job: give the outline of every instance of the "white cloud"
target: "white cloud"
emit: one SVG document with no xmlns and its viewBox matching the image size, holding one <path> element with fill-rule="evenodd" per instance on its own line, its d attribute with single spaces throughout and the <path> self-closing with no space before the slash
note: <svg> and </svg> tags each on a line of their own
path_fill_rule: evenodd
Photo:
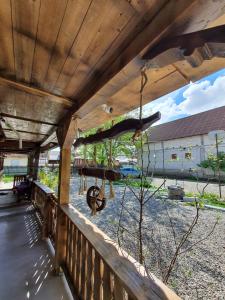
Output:
<svg viewBox="0 0 225 300">
<path fill-rule="evenodd" d="M 225 106 L 225 76 L 219 76 L 211 85 L 210 81 L 206 80 L 196 83 L 191 83 L 183 93 L 183 97 L 184 99 L 181 103 L 177 104 L 175 99 L 179 92 L 176 91 L 168 95 L 164 96 L 159 99 L 152 102 L 148 104 L 143 107 L 143 111 L 145 116 L 160 110 L 162 116 L 160 121 L 157 123 L 164 123 L 181 117 L 190 115 L 209 110 L 221 106 Z"/>
<path fill-rule="evenodd" d="M 225 76 L 221 76 L 216 79 L 212 85 L 208 80 L 203 81 L 199 83 L 192 84 L 184 91 L 183 96 L 185 99 L 179 106 L 182 111 L 189 115 L 195 114 L 204 111 L 209 110 L 221 106 L 225 106 Z"/>
</svg>

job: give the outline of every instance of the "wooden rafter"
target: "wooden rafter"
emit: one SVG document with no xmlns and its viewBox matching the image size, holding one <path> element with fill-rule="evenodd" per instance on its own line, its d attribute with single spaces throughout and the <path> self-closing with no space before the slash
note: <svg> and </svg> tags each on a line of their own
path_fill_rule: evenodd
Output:
<svg viewBox="0 0 225 300">
<path fill-rule="evenodd" d="M 26 133 L 35 135 L 50 136 L 46 133 L 34 132 L 22 130 L 15 130 L 18 132 L 22 133 Z M 4 131 L 8 131 L 12 132 L 14 130 L 7 128 L 3 128 Z"/>
<path fill-rule="evenodd" d="M 36 120 L 32 119 L 19 116 L 11 115 L 12 114 L 1 113 L 1 116 L 9 118 L 14 119 L 25 121 L 28 121 L 34 123 L 46 125 L 59 126 L 55 123 L 52 123 L 44 121 L 38 120 Z"/>
<path fill-rule="evenodd" d="M 48 99 L 49 100 L 55 102 L 53 103 L 58 103 L 63 105 L 68 108 L 72 106 L 72 103 L 70 99 L 50 93 L 38 88 L 26 85 L 26 84 L 8 79 L 3 77 L 0 77 L 0 85 L 2 85 L 21 91 L 28 93 L 35 96 L 43 97 L 47 97 Z"/>
</svg>

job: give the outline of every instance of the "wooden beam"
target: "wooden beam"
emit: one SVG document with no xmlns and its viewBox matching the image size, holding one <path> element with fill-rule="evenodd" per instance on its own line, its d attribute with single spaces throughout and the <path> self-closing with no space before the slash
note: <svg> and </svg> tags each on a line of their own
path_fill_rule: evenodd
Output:
<svg viewBox="0 0 225 300">
<path fill-rule="evenodd" d="M 0 142 L 0 150 L 4 152 L 13 153 L 27 153 L 36 148 L 39 146 L 39 143 L 31 142 L 27 141 L 23 141 L 23 149 L 19 149 L 19 142 L 15 140 L 10 139 L 6 139 L 4 142 Z"/>
<path fill-rule="evenodd" d="M 16 129 L 17 132 L 26 133 L 30 134 L 37 135 L 50 136 L 47 134 L 37 132 L 33 132 L 21 130 L 18 130 Z M 11 131 L 11 132 L 14 130 L 7 128 L 3 128 L 4 131 Z"/>
<path fill-rule="evenodd" d="M 52 123 L 44 121 L 31 119 L 30 118 L 26 118 L 21 116 L 17 116 L 5 113 L 0 113 L 1 116 L 13 119 L 24 120 L 22 121 L 27 121 L 39 124 L 49 125 L 54 126 L 59 126 L 55 123 Z"/>
<path fill-rule="evenodd" d="M 51 101 L 55 103 L 57 103 L 69 108 L 72 106 L 72 102 L 70 99 L 60 96 L 53 94 L 38 88 L 29 86 L 23 83 L 18 82 L 13 80 L 2 77 L 0 77 L 0 85 L 3 85 L 8 87 L 11 88 L 36 96 L 42 97 L 46 97 Z"/>
<path fill-rule="evenodd" d="M 69 115 L 75 113 L 98 91 L 112 78 L 133 59 L 146 47 L 150 44 L 156 43 L 165 32 L 167 32 L 172 25 L 171 21 L 175 21 L 186 9 L 196 2 L 196 0 L 186 1 L 184 0 L 176 2 L 176 10 L 174 9 L 175 1 L 169 1 L 164 4 L 147 23 L 145 28 L 141 28 L 141 30 L 131 37 L 127 38 L 117 51 L 114 52 L 112 56 L 102 68 L 92 75 L 86 85 L 75 97 L 76 101 L 67 116 L 60 121 L 63 123 Z"/>
<path fill-rule="evenodd" d="M 59 173 L 58 196 L 58 201 L 60 205 L 65 205 L 69 203 L 70 182 L 71 160 L 71 148 L 76 135 L 77 129 L 77 119 L 71 117 L 66 120 L 61 126 L 57 128 L 57 136 L 60 147 L 60 158 Z M 60 209 L 58 209 L 57 212 L 56 242 L 55 268 L 56 273 L 58 273 L 61 265 L 64 260 L 65 262 L 65 252 L 66 246 L 64 242 L 66 235 L 66 220 L 65 215 L 62 214 Z"/>
</svg>

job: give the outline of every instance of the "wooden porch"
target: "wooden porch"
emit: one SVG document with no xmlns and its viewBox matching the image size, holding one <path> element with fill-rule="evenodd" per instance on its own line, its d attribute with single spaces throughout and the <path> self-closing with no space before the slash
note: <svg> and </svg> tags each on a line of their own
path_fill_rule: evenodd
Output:
<svg viewBox="0 0 225 300">
<path fill-rule="evenodd" d="M 42 239 L 41 230 L 33 205 L 29 204 L 20 205 L 16 204 L 16 196 L 10 191 L 5 192 L 6 196 L 0 195 L 0 257 L 0 262 L 1 266 L 0 271 L 0 299 L 64 299 L 66 300 L 73 299 L 66 281 L 65 276 L 54 276 L 54 253 L 50 245 L 47 241 Z"/>
<path fill-rule="evenodd" d="M 180 298 L 153 275 L 148 276 L 140 265 L 69 204 L 69 183 L 71 160 L 71 148 L 79 133 L 102 124 L 106 121 L 130 111 L 140 106 L 140 75 L 143 67 L 149 79 L 142 99 L 144 104 L 211 73 L 225 67 L 225 34 L 225 1 L 202 0 L 148 0 L 144 1 L 108 0 L 44 0 L 1 0 L 0 5 L 1 27 L 0 44 L 0 175 L 4 161 L 4 155 L 10 153 L 24 153 L 28 155 L 28 174 L 32 182 L 32 206 L 14 207 L 4 211 L 0 221 L 1 244 L 5 245 L 1 250 L 2 263 L 7 271 L 1 274 L 1 283 L 0 298 L 5 299 L 11 298 L 22 299 L 32 294 L 43 299 L 56 299 L 55 292 L 63 299 L 68 299 L 62 279 L 48 275 L 43 281 L 44 271 L 36 284 L 32 278 L 37 270 L 33 270 L 33 265 L 43 255 L 51 261 L 49 253 L 38 232 L 33 231 L 33 225 L 38 231 L 37 221 L 41 224 L 41 237 L 52 242 L 54 249 L 54 258 L 52 264 L 55 274 L 59 275 L 63 271 L 74 298 L 92 300 L 162 299 L 173 300 Z M 60 147 L 59 185 L 57 198 L 51 190 L 36 181 L 40 153 L 58 146 Z M 30 234 L 38 235 L 38 242 Z M 9 282 L 13 282 L 12 289 L 9 288 Z M 29 238 L 33 246 L 29 249 Z M 43 282 L 37 294 L 37 287 Z"/>
<path fill-rule="evenodd" d="M 59 205 L 53 191 L 38 182 L 34 182 L 32 189 L 32 203 L 25 203 L 17 204 L 16 196 L 10 190 L 2 192 L 0 199 L 1 204 L 0 213 L 0 221 L 1 265 L 0 276 L 1 282 L 0 299 L 62 299 L 146 299 L 181 299 L 152 274 L 146 274 L 143 267 L 131 257 L 71 205 Z M 60 258 L 60 276 L 57 275 L 55 256 L 57 237 L 57 218 L 60 214 L 60 223 L 64 230 L 63 240 L 61 244 L 62 252 Z"/>
</svg>

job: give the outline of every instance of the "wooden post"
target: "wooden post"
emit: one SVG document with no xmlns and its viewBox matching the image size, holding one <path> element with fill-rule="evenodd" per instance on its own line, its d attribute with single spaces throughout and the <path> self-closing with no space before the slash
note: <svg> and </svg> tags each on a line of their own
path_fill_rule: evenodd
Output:
<svg viewBox="0 0 225 300">
<path fill-rule="evenodd" d="M 74 140 L 76 136 L 77 126 L 77 121 L 75 118 L 71 117 L 64 122 L 63 126 L 57 128 L 57 136 L 60 147 L 60 158 L 59 173 L 58 196 L 58 202 L 59 206 L 62 205 L 67 205 L 69 202 L 70 180 L 71 158 L 71 148 Z M 60 271 L 60 266 L 65 262 L 66 248 L 66 237 L 67 233 L 66 218 L 65 214 L 63 214 L 60 208 L 57 211 L 57 217 L 56 240 L 55 270 L 57 275 Z"/>
<path fill-rule="evenodd" d="M 33 158 L 33 166 L 32 170 L 33 168 L 32 175 L 34 180 L 37 180 L 38 174 L 39 161 L 40 153 L 40 148 L 37 148 L 34 153 Z"/>
<path fill-rule="evenodd" d="M 29 176 L 33 178 L 35 180 L 37 180 L 38 171 L 39 161 L 40 152 L 40 148 L 36 148 L 34 151 L 30 152 L 30 154 L 28 156 L 28 168 L 27 172 Z"/>
</svg>

